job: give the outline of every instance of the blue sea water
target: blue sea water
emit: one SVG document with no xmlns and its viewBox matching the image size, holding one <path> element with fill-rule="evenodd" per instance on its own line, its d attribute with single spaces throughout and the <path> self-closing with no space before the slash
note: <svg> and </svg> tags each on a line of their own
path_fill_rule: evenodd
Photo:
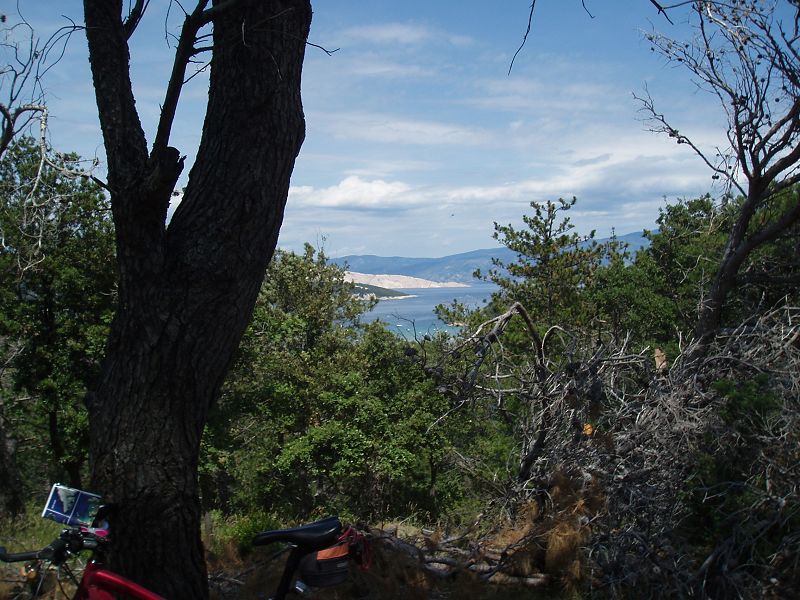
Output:
<svg viewBox="0 0 800 600">
<path fill-rule="evenodd" d="M 367 323 L 379 319 L 385 323 L 388 329 L 400 336 L 408 339 L 439 331 L 456 332 L 458 328 L 449 325 L 438 319 L 433 311 L 437 304 L 450 304 L 454 299 L 472 308 L 480 307 L 498 287 L 492 284 L 480 283 L 469 287 L 454 288 L 402 289 L 398 291 L 413 297 L 379 301 L 373 310 L 361 319 Z"/>
</svg>

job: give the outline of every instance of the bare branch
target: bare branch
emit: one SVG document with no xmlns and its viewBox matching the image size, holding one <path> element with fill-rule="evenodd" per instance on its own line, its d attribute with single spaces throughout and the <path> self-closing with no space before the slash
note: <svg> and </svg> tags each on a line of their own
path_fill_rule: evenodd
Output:
<svg viewBox="0 0 800 600">
<path fill-rule="evenodd" d="M 662 14 L 667 20 L 670 24 L 674 25 L 667 13 L 664 7 L 659 4 L 660 3 L 655 0 L 650 0 L 650 1 L 656 8 L 659 14 Z"/>
<path fill-rule="evenodd" d="M 783 192 L 800 181 L 800 38 L 797 34 L 787 35 L 776 8 L 777 3 L 746 0 L 733 3 L 711 1 L 679 3 L 663 9 L 692 5 L 688 16 L 696 34 L 690 41 L 679 41 L 654 32 L 646 36 L 653 48 L 668 60 L 686 68 L 702 89 L 716 95 L 728 119 L 727 137 L 729 148 L 717 151 L 718 160 L 713 160 L 689 137 L 670 125 L 666 117 L 657 112 L 650 96 L 638 97 L 653 131 L 664 133 L 690 147 L 713 172 L 713 178 L 725 178 L 728 189 L 736 189 L 744 198 L 731 231 L 721 263 L 701 310 L 695 334 L 707 341 L 718 325 L 723 303 L 736 281 L 738 269 L 757 247 L 774 239 L 800 219 L 799 201 L 793 196 L 788 206 L 779 207 L 778 200 Z M 758 214 L 763 221 L 753 232 L 751 224 Z M 798 21 L 795 17 L 794 28 L 796 32 Z"/>
<path fill-rule="evenodd" d="M 645 85 L 645 96 L 640 96 L 634 93 L 632 97 L 641 104 L 640 111 L 646 115 L 644 121 L 650 123 L 650 131 L 657 133 L 665 133 L 671 138 L 675 139 L 677 144 L 686 144 L 699 157 L 714 174 L 711 179 L 723 179 L 727 187 L 726 191 L 734 188 L 744 195 L 746 191 L 736 178 L 736 171 L 731 167 L 729 156 L 717 148 L 717 161 L 712 161 L 704 151 L 688 137 L 670 124 L 662 113 L 657 112 L 654 101 Z"/>
<path fill-rule="evenodd" d="M 209 0 L 199 0 L 195 10 L 185 18 L 175 54 L 172 72 L 169 80 L 153 146 L 153 153 L 161 152 L 167 148 L 171 130 L 174 120 L 181 91 L 184 84 L 186 69 L 190 59 L 196 52 L 194 45 L 198 31 L 209 21 L 205 20 L 210 17 L 204 12 Z M 230 0 L 219 7 L 229 5 L 237 0 Z"/>
<path fill-rule="evenodd" d="M 127 18 L 124 22 L 123 27 L 127 39 L 131 39 L 130 38 L 139 24 L 149 4 L 150 0 L 136 0 L 136 4 L 132 8 Z"/>
<path fill-rule="evenodd" d="M 70 36 L 77 28 L 74 24 L 60 28 L 43 42 L 19 12 L 16 16 L 18 22 L 4 28 L 2 41 L 0 41 L 0 95 L 0 158 L 5 153 L 14 137 L 27 129 L 38 116 L 42 114 L 45 104 L 42 83 L 43 76 L 61 59 Z"/>
<path fill-rule="evenodd" d="M 509 66 L 508 75 L 510 75 L 512 69 L 516 58 L 523 48 L 526 42 L 531 29 L 533 14 L 536 2 L 536 0 L 532 0 L 527 21 L 527 25 L 526 30 L 524 34 L 523 39 L 520 45 L 514 54 L 511 61 Z"/>
</svg>

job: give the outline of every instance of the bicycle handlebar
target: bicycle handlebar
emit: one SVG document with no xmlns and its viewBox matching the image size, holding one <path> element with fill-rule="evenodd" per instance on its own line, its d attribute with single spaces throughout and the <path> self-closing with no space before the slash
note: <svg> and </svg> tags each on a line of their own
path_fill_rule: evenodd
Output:
<svg viewBox="0 0 800 600">
<path fill-rule="evenodd" d="M 15 553 L 7 553 L 4 547 L 0 547 L 0 561 L 7 562 L 20 562 L 36 560 L 47 560 L 57 564 L 64 562 L 68 553 L 76 554 L 83 550 L 94 550 L 98 548 L 98 538 L 92 534 L 75 529 L 64 529 L 61 534 L 46 547 L 40 550 Z"/>
<path fill-rule="evenodd" d="M 5 547 L 0 547 L 0 561 L 7 562 L 19 562 L 39 559 L 39 553 L 42 551 L 34 551 L 15 553 L 7 553 Z"/>
</svg>

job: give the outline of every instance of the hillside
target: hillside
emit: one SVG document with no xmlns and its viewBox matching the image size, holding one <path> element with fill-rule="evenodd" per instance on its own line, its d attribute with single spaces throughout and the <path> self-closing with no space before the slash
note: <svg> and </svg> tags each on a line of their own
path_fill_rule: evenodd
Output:
<svg viewBox="0 0 800 600">
<path fill-rule="evenodd" d="M 364 283 L 355 283 L 353 293 L 358 296 L 365 297 L 371 296 L 379 299 L 403 297 L 407 296 L 398 291 Z"/>
<path fill-rule="evenodd" d="M 515 261 L 516 253 L 504 247 L 498 247 L 478 250 L 436 258 L 385 257 L 373 255 L 351 255 L 329 259 L 334 263 L 351 271 L 368 274 L 383 274 L 388 273 L 424 279 L 436 282 L 456 282 L 468 285 L 474 282 L 473 274 L 476 269 L 486 272 L 492 268 L 492 258 L 498 258 L 506 263 Z M 648 245 L 648 240 L 642 236 L 640 231 L 617 237 L 619 241 L 628 243 L 631 253 L 635 254 L 637 250 Z M 598 243 L 605 243 L 609 238 L 598 239 Z M 382 287 L 401 287 L 388 285 Z"/>
<path fill-rule="evenodd" d="M 352 271 L 347 271 L 345 277 L 348 281 L 369 286 L 376 286 L 380 288 L 397 289 L 417 289 L 469 287 L 463 283 L 434 281 L 411 276 L 390 274 L 369 274 Z"/>
</svg>

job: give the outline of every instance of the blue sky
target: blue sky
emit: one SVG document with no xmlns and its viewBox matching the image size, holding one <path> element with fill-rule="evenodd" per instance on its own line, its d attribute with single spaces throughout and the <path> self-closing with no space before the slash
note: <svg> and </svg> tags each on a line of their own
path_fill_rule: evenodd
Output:
<svg viewBox="0 0 800 600">
<path fill-rule="evenodd" d="M 308 134 L 295 169 L 279 246 L 297 250 L 307 241 L 325 248 L 329 255 L 442 256 L 497 245 L 491 237 L 494 221 L 519 224 L 531 201 L 578 196 L 570 217 L 581 234 L 596 229 L 599 236 L 651 228 L 663 202 L 713 191 L 711 174 L 687 148 L 647 131 L 632 95 L 648 88 L 661 111 L 671 116 L 676 126 L 709 148 L 724 141 L 724 123 L 713 99 L 696 89 L 686 72 L 666 64 L 651 52 L 640 31 L 655 28 L 682 37 L 680 14 L 671 26 L 647 0 L 585 0 L 590 16 L 578 0 L 538 0 L 529 39 L 508 75 L 509 65 L 526 29 L 530 0 L 478 1 L 327 0 L 315 2 L 310 42 L 338 51 L 331 56 L 311 46 L 307 50 L 302 87 Z M 103 158 L 83 33 L 74 34 L 60 63 L 46 75 L 51 141 L 57 149 Z M 173 5 L 172 18 L 164 17 L 169 2 L 154 0 L 132 42 L 132 77 L 144 130 L 153 132 L 173 58 L 164 31 L 176 31 L 180 16 Z M 207 77 L 201 74 L 186 86 L 171 143 L 192 160 L 201 132 Z M 43 37 L 66 22 L 62 14 L 82 23 L 80 1 L 22 0 L 23 12 Z"/>
</svg>

